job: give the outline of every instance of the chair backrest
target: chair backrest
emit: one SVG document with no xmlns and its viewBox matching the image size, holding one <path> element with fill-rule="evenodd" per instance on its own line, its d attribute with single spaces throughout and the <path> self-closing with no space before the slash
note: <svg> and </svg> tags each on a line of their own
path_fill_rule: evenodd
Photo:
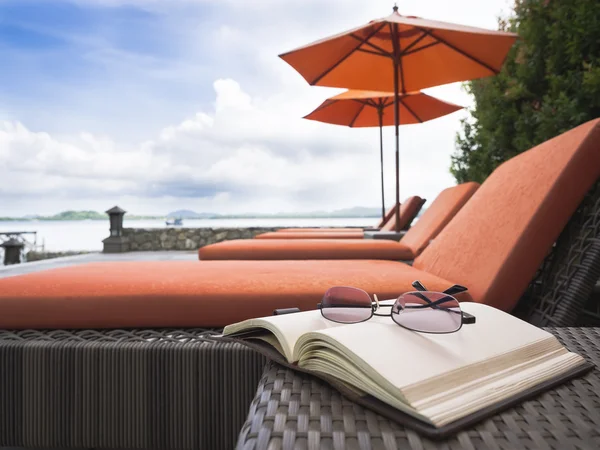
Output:
<svg viewBox="0 0 600 450">
<path fill-rule="evenodd" d="M 385 217 L 381 219 L 377 225 L 376 228 L 381 228 L 393 218 L 395 214 L 398 205 L 395 205 L 391 207 L 385 212 Z"/>
<path fill-rule="evenodd" d="M 400 207 L 400 230 L 404 230 L 410 225 L 421 209 L 426 200 L 418 196 L 412 196 L 405 200 Z M 394 231 L 396 222 L 395 217 L 395 210 L 394 215 L 381 229 L 383 231 Z"/>
<path fill-rule="evenodd" d="M 454 217 L 473 195 L 479 187 L 479 183 L 473 182 L 468 182 L 445 189 L 440 193 L 418 220 L 408 231 L 402 239 L 402 244 L 410 248 L 415 256 L 420 254 L 430 243 Z"/>
<path fill-rule="evenodd" d="M 507 311 L 512 310 L 534 276 L 541 263 L 577 208 L 600 175 L 600 119 L 586 123 L 548 141 L 505 162 L 494 171 L 450 223 L 413 263 L 415 267 L 468 287 L 473 299 Z"/>
</svg>

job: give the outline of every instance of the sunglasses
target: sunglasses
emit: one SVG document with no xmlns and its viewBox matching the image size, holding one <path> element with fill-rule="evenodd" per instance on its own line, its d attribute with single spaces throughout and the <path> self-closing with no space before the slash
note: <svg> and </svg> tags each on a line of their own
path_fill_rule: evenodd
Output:
<svg viewBox="0 0 600 450">
<path fill-rule="evenodd" d="M 467 291 L 467 287 L 455 285 L 442 292 L 428 291 L 418 280 L 411 284 L 417 291 L 405 293 L 399 296 L 393 304 L 386 305 L 380 304 L 376 294 L 373 301 L 368 293 L 361 289 L 350 287 L 333 287 L 327 290 L 318 306 L 323 317 L 334 322 L 350 324 L 364 322 L 375 316 L 390 316 L 395 323 L 409 330 L 426 333 L 450 333 L 458 331 L 464 323 L 474 323 L 474 317 L 462 312 L 459 301 L 452 295 Z M 387 314 L 375 312 L 382 307 L 391 307 L 391 312 Z"/>
</svg>

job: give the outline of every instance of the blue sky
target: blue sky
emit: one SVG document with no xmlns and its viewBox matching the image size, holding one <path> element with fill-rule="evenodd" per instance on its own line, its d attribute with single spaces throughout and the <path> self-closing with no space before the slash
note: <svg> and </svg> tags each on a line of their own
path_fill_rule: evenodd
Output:
<svg viewBox="0 0 600 450">
<path fill-rule="evenodd" d="M 337 90 L 309 87 L 296 72 L 276 56 L 280 53 L 390 13 L 392 4 L 388 1 L 338 0 L 70 0 L 0 0 L 0 215 L 49 214 L 68 209 L 105 209 L 117 204 L 134 213 L 160 214 L 179 208 L 219 212 L 304 211 L 378 205 L 378 134 L 376 130 L 355 130 L 304 121 L 300 118 Z M 402 197 L 416 193 L 432 200 L 437 193 L 454 182 L 448 172 L 449 160 L 462 112 L 429 123 L 401 128 Z M 495 29 L 498 14 L 507 11 L 506 0 L 405 1 L 399 3 L 401 13 Z M 391 130 L 386 130 L 386 190 L 388 198 L 393 198 L 393 143 Z M 468 105 L 470 100 L 456 84 L 432 89 L 431 93 L 447 100 Z"/>
<path fill-rule="evenodd" d="M 136 120 L 155 122 L 160 127 L 165 116 L 152 112 L 154 108 L 178 110 L 191 97 L 199 107 L 213 99 L 213 92 L 199 90 L 198 86 L 211 84 L 216 74 L 208 69 L 216 64 L 210 51 L 202 51 L 198 45 L 195 50 L 202 59 L 202 64 L 191 64 L 187 71 L 182 66 L 191 60 L 191 51 L 182 44 L 186 37 L 179 31 L 169 15 L 127 4 L 113 7 L 94 4 L 48 1 L 17 0 L 0 3 L 0 48 L 7 70 L 0 71 L 0 84 L 6 87 L 0 91 L 0 102 L 8 111 L 33 127 L 50 131 L 67 132 L 81 128 L 91 131 L 138 137 L 145 133 L 138 127 L 114 126 L 131 117 L 130 106 L 135 106 Z M 204 3 L 195 11 L 198 19 L 194 26 L 210 28 L 216 14 L 213 3 Z M 60 124 L 51 116 L 67 114 L 69 125 Z M 106 124 L 93 124 L 101 116 Z"/>
</svg>

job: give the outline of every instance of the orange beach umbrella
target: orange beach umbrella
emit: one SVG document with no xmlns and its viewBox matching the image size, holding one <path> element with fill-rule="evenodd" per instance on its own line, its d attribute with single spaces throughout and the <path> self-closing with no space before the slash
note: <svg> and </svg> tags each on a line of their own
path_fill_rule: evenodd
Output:
<svg viewBox="0 0 600 450">
<path fill-rule="evenodd" d="M 318 108 L 303 118 L 327 123 L 355 127 L 372 127 L 379 126 L 380 130 L 381 193 L 382 197 L 382 219 L 385 217 L 384 179 L 383 170 L 383 145 L 382 126 L 394 125 L 394 116 L 392 111 L 394 103 L 394 94 L 390 92 L 349 90 L 325 100 Z M 398 98 L 400 106 L 400 125 L 422 123 L 451 113 L 464 108 L 421 92 L 401 94 Z"/>
<path fill-rule="evenodd" d="M 400 15 L 395 5 L 393 13 L 385 18 L 374 20 L 362 26 L 313 43 L 279 56 L 293 67 L 312 85 L 365 90 L 390 91 L 394 93 L 394 119 L 396 148 L 396 200 L 399 201 L 399 146 L 398 127 L 400 123 L 400 105 L 396 95 L 439 85 L 489 76 L 498 73 L 517 36 L 512 33 L 494 31 Z M 396 212 L 396 228 L 398 232 L 399 216 Z"/>
</svg>

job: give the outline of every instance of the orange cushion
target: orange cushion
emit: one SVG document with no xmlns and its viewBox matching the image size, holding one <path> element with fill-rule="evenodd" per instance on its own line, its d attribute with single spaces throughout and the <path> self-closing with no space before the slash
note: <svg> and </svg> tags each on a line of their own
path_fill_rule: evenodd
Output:
<svg viewBox="0 0 600 450">
<path fill-rule="evenodd" d="M 498 167 L 432 243 L 415 261 L 414 266 L 446 279 L 451 279 L 468 287 L 475 300 L 508 311 L 512 309 L 529 284 L 547 253 L 586 194 L 600 176 L 600 120 L 593 120 L 515 157 Z"/>
<path fill-rule="evenodd" d="M 419 255 L 450 221 L 472 196 L 479 187 L 479 183 L 469 182 L 454 186 L 446 189 L 441 192 L 418 220 L 415 225 L 411 227 L 402 239 L 402 243 L 411 249 L 414 255 Z"/>
<path fill-rule="evenodd" d="M 425 201 L 425 200 L 417 196 L 413 196 L 408 198 L 400 207 L 400 230 L 404 230 L 410 225 L 421 209 Z M 381 227 L 381 230 L 386 231 L 395 231 L 396 218 L 394 214 L 390 220 L 385 225 Z"/>
<path fill-rule="evenodd" d="M 357 231 L 357 229 L 352 230 L 352 228 L 284 228 L 276 231 L 279 232 L 302 232 L 325 231 Z M 381 219 L 375 227 L 376 228 L 380 228 L 386 224 L 390 220 L 391 220 L 395 213 L 396 208 L 393 206 L 386 211 L 384 218 Z"/>
<path fill-rule="evenodd" d="M 377 223 L 376 228 L 381 228 L 393 218 L 398 205 L 396 204 L 388 209 L 385 213 L 384 217 Z"/>
<path fill-rule="evenodd" d="M 287 240 L 265 239 L 261 240 L 251 239 L 225 241 L 199 248 L 199 259 L 204 260 L 305 260 L 328 259 L 373 259 L 396 260 L 412 260 L 414 256 L 408 247 L 395 241 L 364 239 L 359 240 L 345 239 L 291 239 Z"/>
<path fill-rule="evenodd" d="M 295 232 L 268 232 L 255 236 L 256 239 L 364 239 L 364 233 L 362 230 L 354 231 L 329 231 Z"/>
<path fill-rule="evenodd" d="M 200 263 L 196 261 L 118 262 L 96 263 L 39 272 L 0 279 L 0 329 L 57 328 L 205 327 L 219 327 L 248 318 L 269 315 L 277 308 L 298 307 L 304 310 L 315 309 L 323 294 L 329 287 L 337 285 L 355 286 L 378 295 L 380 299 L 393 298 L 404 292 L 413 290 L 410 284 L 417 279 L 433 290 L 444 290 L 452 283 L 398 262 L 364 260 L 359 261 L 258 261 L 250 263 L 242 261 L 216 261 Z"/>
<path fill-rule="evenodd" d="M 345 228 L 328 228 L 324 227 L 322 228 L 287 228 L 276 230 L 275 233 L 286 233 L 291 232 L 295 233 L 300 232 L 304 233 L 325 232 L 361 232 L 364 230 L 361 228 L 353 228 L 349 227 Z M 270 232 L 255 236 L 257 237 L 261 236 L 265 234 L 269 234 L 273 232 Z"/>
<path fill-rule="evenodd" d="M 419 255 L 429 243 L 450 221 L 471 197 L 480 185 L 474 182 L 469 182 L 445 189 L 438 196 L 415 225 L 411 227 L 402 239 L 402 244 L 411 249 L 412 255 Z M 354 231 L 350 233 L 345 230 L 338 232 L 323 231 L 285 232 L 280 231 L 261 234 L 255 237 L 259 239 L 338 239 L 344 238 L 353 239 L 364 238 L 364 233 Z"/>
</svg>

